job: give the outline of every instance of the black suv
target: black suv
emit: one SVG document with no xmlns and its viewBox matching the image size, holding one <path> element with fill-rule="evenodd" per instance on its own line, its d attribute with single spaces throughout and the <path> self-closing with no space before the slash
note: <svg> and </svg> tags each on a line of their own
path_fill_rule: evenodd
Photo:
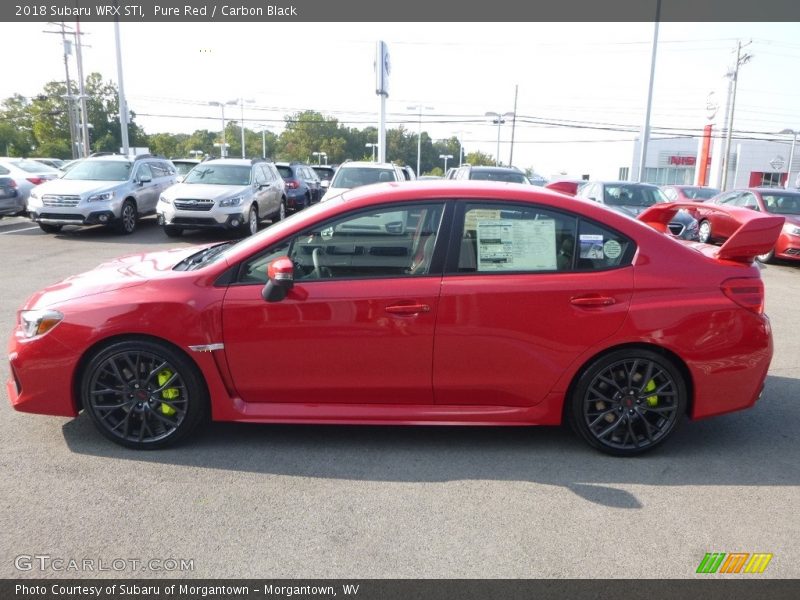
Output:
<svg viewBox="0 0 800 600">
<path fill-rule="evenodd" d="M 285 182 L 287 212 L 291 213 L 296 212 L 319 201 L 321 197 L 320 179 L 311 167 L 301 162 L 278 162 L 274 164 Z"/>
<path fill-rule="evenodd" d="M 458 168 L 453 178 L 457 180 L 462 179 L 496 181 L 514 183 L 518 183 L 530 185 L 530 182 L 523 172 L 518 169 L 513 167 L 485 166 L 479 166 L 465 165 Z"/>
</svg>

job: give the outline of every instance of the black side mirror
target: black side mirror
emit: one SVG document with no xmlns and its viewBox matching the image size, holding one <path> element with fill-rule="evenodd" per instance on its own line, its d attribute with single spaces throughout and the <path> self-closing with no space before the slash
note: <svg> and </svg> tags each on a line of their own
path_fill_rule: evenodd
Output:
<svg viewBox="0 0 800 600">
<path fill-rule="evenodd" d="M 262 291 L 262 296 L 266 302 L 278 302 L 284 299 L 293 286 L 294 274 L 294 266 L 291 260 L 287 257 L 280 257 L 270 263 L 267 269 L 268 280 Z"/>
</svg>

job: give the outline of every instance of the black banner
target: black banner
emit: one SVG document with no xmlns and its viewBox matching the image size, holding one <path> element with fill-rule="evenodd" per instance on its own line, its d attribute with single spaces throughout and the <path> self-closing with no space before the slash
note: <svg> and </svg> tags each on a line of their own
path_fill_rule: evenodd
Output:
<svg viewBox="0 0 800 600">
<path fill-rule="evenodd" d="M 361 580 L 102 580 L 0 580 L 0 597 L 4 600 L 86 600 L 90 599 L 187 600 L 255 600 L 291 598 L 295 600 L 328 600 L 332 599 L 379 600 L 528 600 L 536 599 L 573 600 L 681 600 L 696 598 L 705 600 L 800 599 L 800 582 L 796 580 L 712 579 L 675 580 Z"/>
<path fill-rule="evenodd" d="M 3 0 L 0 4 L 0 21 L 80 21 L 165 22 L 386 22 L 587 22 L 610 22 L 614 21 L 647 22 L 656 20 L 656 4 L 660 1 L 660 20 L 667 22 L 744 22 L 800 21 L 800 3 L 796 0 L 623 0 L 560 0 L 556 2 L 520 2 L 516 0 L 496 0 L 490 3 L 478 2 L 407 0 L 400 2 L 377 2 L 373 0 L 289 0 L 282 2 L 271 0 Z"/>
</svg>

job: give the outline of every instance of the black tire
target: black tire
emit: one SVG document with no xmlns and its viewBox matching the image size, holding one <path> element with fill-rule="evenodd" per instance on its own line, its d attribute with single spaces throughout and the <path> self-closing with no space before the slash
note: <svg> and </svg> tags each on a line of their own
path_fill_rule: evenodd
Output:
<svg viewBox="0 0 800 600">
<path fill-rule="evenodd" d="M 40 223 L 38 225 L 43 232 L 50 234 L 54 234 L 60 232 L 62 228 L 62 225 L 54 225 L 50 224 Z"/>
<path fill-rule="evenodd" d="M 775 252 L 773 247 L 773 249 L 768 252 L 768 253 L 757 256 L 756 258 L 759 262 L 764 263 L 769 263 L 773 261 Z"/>
<path fill-rule="evenodd" d="M 146 340 L 129 340 L 115 343 L 101 350 L 91 358 L 82 372 L 80 393 L 84 409 L 89 415 L 100 432 L 109 439 L 123 446 L 136 449 L 158 449 L 177 443 L 191 433 L 208 415 L 208 396 L 201 372 L 187 357 L 164 343 Z"/>
<path fill-rule="evenodd" d="M 274 221 L 280 221 L 284 220 L 287 216 L 286 200 L 285 198 L 281 200 L 278 211 L 275 216 Z"/>
<path fill-rule="evenodd" d="M 662 443 L 673 433 L 684 417 L 687 405 L 687 387 L 683 376 L 672 360 L 658 353 L 643 348 L 630 348 L 613 351 L 588 364 L 579 376 L 567 401 L 567 416 L 571 425 L 581 437 L 593 447 L 606 453 L 618 456 L 633 456 L 652 449 Z"/>
<path fill-rule="evenodd" d="M 246 220 L 242 223 L 241 230 L 243 236 L 246 237 L 253 235 L 258 232 L 259 219 L 257 206 L 254 203 L 249 209 Z"/>
<path fill-rule="evenodd" d="M 711 243 L 712 239 L 711 223 L 707 220 L 703 220 L 699 223 L 698 234 L 698 240 L 703 243 Z"/>
<path fill-rule="evenodd" d="M 164 231 L 167 237 L 173 237 L 171 238 L 180 237 L 183 233 L 183 228 L 171 225 L 164 225 Z"/>
<path fill-rule="evenodd" d="M 132 200 L 125 200 L 120 211 L 120 216 L 115 225 L 115 229 L 119 233 L 127 235 L 132 234 L 136 229 L 138 217 L 136 206 Z"/>
</svg>

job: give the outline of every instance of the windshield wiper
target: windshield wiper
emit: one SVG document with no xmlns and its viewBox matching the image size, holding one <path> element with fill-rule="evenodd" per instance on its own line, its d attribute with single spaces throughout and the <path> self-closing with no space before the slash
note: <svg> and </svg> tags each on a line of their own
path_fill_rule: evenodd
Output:
<svg viewBox="0 0 800 600">
<path fill-rule="evenodd" d="M 228 241 L 204 249 L 184 259 L 174 266 L 174 270 L 194 270 L 209 263 L 212 259 L 219 255 L 222 251 L 234 242 Z"/>
</svg>

